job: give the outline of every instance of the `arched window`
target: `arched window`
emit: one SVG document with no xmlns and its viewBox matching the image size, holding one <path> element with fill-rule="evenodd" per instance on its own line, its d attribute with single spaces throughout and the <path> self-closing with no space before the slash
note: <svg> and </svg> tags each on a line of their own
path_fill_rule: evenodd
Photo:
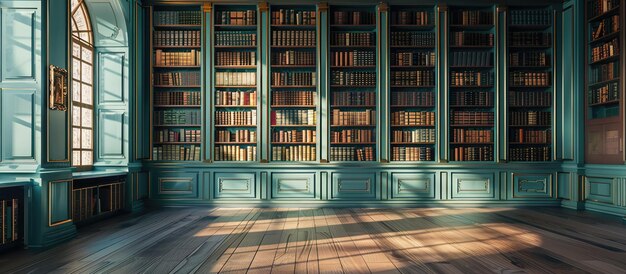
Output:
<svg viewBox="0 0 626 274">
<path fill-rule="evenodd" d="M 79 167 L 88 167 L 93 165 L 93 155 L 94 147 L 93 142 L 94 134 L 93 111 L 94 113 L 93 94 L 94 56 L 93 35 L 88 12 L 83 0 L 71 0 L 72 56 L 72 141 L 72 165 Z"/>
</svg>

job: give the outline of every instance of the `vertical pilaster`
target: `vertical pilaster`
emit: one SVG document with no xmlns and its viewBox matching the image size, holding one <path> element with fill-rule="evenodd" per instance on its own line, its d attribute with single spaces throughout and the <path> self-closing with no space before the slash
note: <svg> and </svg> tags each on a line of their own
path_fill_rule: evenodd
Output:
<svg viewBox="0 0 626 274">
<path fill-rule="evenodd" d="M 496 82 L 494 98 L 496 105 L 494 126 L 494 136 L 496 136 L 497 144 L 494 145 L 495 158 L 496 162 L 506 162 L 508 158 L 507 154 L 508 148 L 508 124 L 507 83 L 508 76 L 507 55 L 507 16 L 508 8 L 505 6 L 497 6 L 495 10 L 495 27 L 496 31 L 495 36 L 495 63 Z"/>
<path fill-rule="evenodd" d="M 385 163 L 389 163 L 389 129 L 388 125 L 389 111 L 389 105 L 388 105 L 390 89 L 389 80 L 389 45 L 388 41 L 389 34 L 388 19 L 389 17 L 388 12 L 389 8 L 387 3 L 382 2 L 378 4 L 377 21 L 377 55 L 378 59 L 377 70 L 378 80 L 377 78 L 378 95 L 377 114 L 378 112 L 377 149 L 380 162 Z"/>
<path fill-rule="evenodd" d="M 202 33 L 204 34 L 203 41 L 206 43 L 202 46 L 204 59 L 204 64 L 202 67 L 204 77 L 203 84 L 203 100 L 205 103 L 201 107 L 204 118 L 202 125 L 204 127 L 202 139 L 204 153 L 204 161 L 211 162 L 213 158 L 212 156 L 214 151 L 211 140 L 215 130 L 212 122 L 213 104 L 212 95 L 214 90 L 213 85 L 214 85 L 212 76 L 213 74 L 212 68 L 214 67 L 213 63 L 214 49 L 212 40 L 213 36 L 213 22 L 212 18 L 213 8 L 213 4 L 209 2 L 203 4 L 203 29 Z"/>
<path fill-rule="evenodd" d="M 437 134 L 438 158 L 440 163 L 447 163 L 449 159 L 448 154 L 449 124 L 448 120 L 449 116 L 448 105 L 449 93 L 448 68 L 447 70 L 448 56 L 448 6 L 441 4 L 436 7 L 437 41 L 437 76 L 438 76 L 436 96 L 437 100 L 437 112 L 439 121 L 437 124 Z"/>
<path fill-rule="evenodd" d="M 328 163 L 329 157 L 329 152 L 330 130 L 329 121 L 330 117 L 329 112 L 329 96 L 328 73 L 329 69 L 328 64 L 329 49 L 328 32 L 328 23 L 329 25 L 328 12 L 329 7 L 327 2 L 322 2 L 317 5 L 317 16 L 318 42 L 317 71 L 318 81 L 317 86 L 319 110 L 320 113 L 318 137 L 318 150 L 320 153 L 320 162 L 324 163 Z"/>
<path fill-rule="evenodd" d="M 257 50 L 260 63 L 257 61 L 257 87 L 260 87 L 258 94 L 260 97 L 257 113 L 258 117 L 258 140 L 260 140 L 260 145 L 257 146 L 257 153 L 260 153 L 260 163 L 269 163 L 270 139 L 270 123 L 269 119 L 270 105 L 270 79 L 269 72 L 270 42 L 269 37 L 270 33 L 269 6 L 268 2 L 259 2 L 258 6 L 257 25 L 259 26 L 257 29 L 259 39 L 257 39 Z"/>
</svg>

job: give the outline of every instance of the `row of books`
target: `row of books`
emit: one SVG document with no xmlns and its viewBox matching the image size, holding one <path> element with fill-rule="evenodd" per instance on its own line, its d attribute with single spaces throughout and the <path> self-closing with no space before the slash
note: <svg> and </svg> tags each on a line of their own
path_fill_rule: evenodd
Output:
<svg viewBox="0 0 626 274">
<path fill-rule="evenodd" d="M 163 129 L 155 131 L 154 138 L 155 142 L 163 143 L 164 142 L 201 142 L 201 131 L 196 129 Z"/>
<path fill-rule="evenodd" d="M 375 161 L 374 149 L 371 147 L 354 147 L 338 146 L 334 146 L 330 148 L 330 161 Z"/>
<path fill-rule="evenodd" d="M 451 12 L 450 16 L 451 24 L 454 25 L 463 25 L 467 26 L 474 25 L 492 25 L 494 22 L 494 15 L 493 11 L 485 10 L 463 10 L 459 11 L 455 11 Z"/>
<path fill-rule="evenodd" d="M 343 67 L 366 66 L 374 66 L 376 63 L 376 54 L 374 51 L 353 50 L 349 51 L 336 51 L 331 53 L 331 60 L 330 65 L 334 67 Z"/>
<path fill-rule="evenodd" d="M 158 161 L 200 161 L 201 149 L 201 145 L 158 145 L 153 147 L 153 154 L 152 159 Z"/>
<path fill-rule="evenodd" d="M 272 52 L 272 65 L 297 65 L 308 66 L 316 64 L 316 55 L 314 51 L 303 51 L 288 50 L 284 51 L 276 51 Z"/>
<path fill-rule="evenodd" d="M 493 142 L 493 130 L 489 129 L 490 130 L 468 129 L 452 129 L 452 133 L 451 142 L 458 143 L 489 143 Z"/>
<path fill-rule="evenodd" d="M 458 32 L 454 31 L 450 33 L 450 46 L 479 46 L 492 47 L 494 44 L 494 33 L 469 32 L 463 31 Z"/>
<path fill-rule="evenodd" d="M 201 112 L 197 109 L 191 109 L 177 110 L 170 109 L 166 110 L 158 110 L 154 111 L 153 123 L 156 125 L 200 125 L 202 121 L 202 117 Z"/>
<path fill-rule="evenodd" d="M 486 126 L 494 124 L 494 112 L 476 111 L 453 111 L 450 120 L 452 125 L 486 125 Z"/>
<path fill-rule="evenodd" d="M 272 146 L 272 161 L 316 161 L 316 147 L 313 145 L 304 145 L 286 146 L 280 145 L 282 146 Z"/>
<path fill-rule="evenodd" d="M 165 46 L 201 46 L 201 35 L 200 31 L 192 30 L 170 30 L 166 31 L 153 31 L 153 40 L 154 46 L 158 47 Z"/>
<path fill-rule="evenodd" d="M 253 130 L 245 129 L 241 129 L 231 130 L 219 129 L 221 130 L 216 130 L 215 134 L 216 138 L 216 142 L 243 142 L 247 143 L 252 142 L 257 142 L 257 132 Z"/>
<path fill-rule="evenodd" d="M 391 66 L 430 66 L 434 67 L 436 64 L 436 57 L 435 52 L 428 51 L 426 52 L 391 52 L 390 54 Z"/>
<path fill-rule="evenodd" d="M 494 86 L 494 80 L 492 72 L 478 71 L 450 71 L 450 84 L 455 87 L 474 86 L 479 86 L 483 87 L 488 86 Z"/>
<path fill-rule="evenodd" d="M 550 65 L 549 55 L 544 51 L 525 51 L 521 52 L 513 52 L 509 54 L 509 62 L 510 66 L 516 67 L 533 66 L 541 66 L 541 67 Z"/>
<path fill-rule="evenodd" d="M 462 107 L 469 106 L 476 106 L 489 107 L 493 106 L 494 98 L 494 93 L 491 91 L 457 91 L 452 93 L 452 95 L 450 98 L 450 104 L 453 106 L 458 106 Z"/>
<path fill-rule="evenodd" d="M 546 86 L 550 85 L 551 81 L 550 82 L 551 72 L 532 72 L 516 71 L 511 73 L 511 78 L 510 78 L 512 86 Z"/>
<path fill-rule="evenodd" d="M 181 51 L 170 51 L 156 50 L 154 62 L 156 66 L 198 66 L 202 63 L 201 60 L 201 52 L 197 50 Z"/>
<path fill-rule="evenodd" d="M 9 199 L 0 200 L 0 228 L 2 233 L 0 235 L 0 246 L 15 242 L 20 240 L 20 230 L 22 229 L 20 226 L 20 202 L 18 198 Z"/>
<path fill-rule="evenodd" d="M 375 33 L 369 32 L 331 32 L 330 42 L 331 46 L 371 46 L 375 45 Z"/>
<path fill-rule="evenodd" d="M 433 128 L 420 128 L 418 129 L 412 129 L 392 130 L 391 134 L 391 138 L 392 142 L 397 143 L 434 143 L 436 140 L 436 130 Z"/>
<path fill-rule="evenodd" d="M 376 24 L 376 20 L 375 16 L 373 12 L 365 11 L 332 11 L 331 24 L 334 25 L 369 25 Z"/>
<path fill-rule="evenodd" d="M 334 144 L 361 143 L 369 143 L 375 141 L 375 132 L 370 129 L 343 129 L 341 130 L 331 131 L 330 138 L 331 143 Z"/>
<path fill-rule="evenodd" d="M 215 72 L 215 86 L 256 86 L 257 75 L 256 72 Z"/>
<path fill-rule="evenodd" d="M 548 9 L 515 9 L 510 11 L 510 19 L 511 25 L 516 26 L 539 25 L 552 25 L 552 11 Z"/>
<path fill-rule="evenodd" d="M 435 112 L 423 111 L 397 111 L 391 113 L 391 125 L 396 126 L 434 126 L 436 121 L 435 116 L 436 118 Z"/>
<path fill-rule="evenodd" d="M 317 132 L 316 130 L 308 129 L 294 129 L 290 130 L 282 129 L 272 131 L 272 142 L 289 143 L 312 143 L 316 142 L 317 138 L 316 139 Z"/>
<path fill-rule="evenodd" d="M 510 142 L 519 143 L 551 143 L 551 129 L 541 130 L 517 129 L 511 131 Z"/>
<path fill-rule="evenodd" d="M 599 87 L 590 90 L 588 96 L 588 104 L 600 104 L 610 102 L 615 102 L 620 99 L 619 92 L 619 82 L 611 82 Z"/>
<path fill-rule="evenodd" d="M 550 146 L 534 146 L 532 147 L 521 147 L 509 148 L 509 156 L 512 161 L 550 161 L 551 157 L 551 150 Z"/>
<path fill-rule="evenodd" d="M 215 24 L 220 25 L 257 25 L 256 14 L 256 10 L 244 10 L 242 11 L 215 11 Z"/>
<path fill-rule="evenodd" d="M 412 31 L 414 32 L 402 31 L 403 32 L 392 31 L 390 37 L 390 42 L 391 46 L 404 46 L 427 47 L 435 47 L 435 42 L 436 34 L 433 32 L 418 32 Z"/>
<path fill-rule="evenodd" d="M 493 147 L 489 145 L 490 146 L 484 146 L 454 147 L 450 156 L 452 161 L 493 161 L 494 157 L 493 156 Z"/>
<path fill-rule="evenodd" d="M 214 45 L 219 46 L 256 46 L 257 42 L 257 36 L 256 32 L 246 31 L 215 31 L 215 40 Z"/>
<path fill-rule="evenodd" d="M 479 67 L 493 66 L 493 53 L 484 51 L 459 51 L 457 52 L 452 52 L 450 55 L 451 61 L 450 65 L 453 66 L 481 66 Z"/>
<path fill-rule="evenodd" d="M 85 187 L 76 188 L 72 190 L 73 194 L 73 222 L 77 223 L 86 220 L 103 213 L 119 211 L 123 207 L 124 195 L 124 182 L 115 181 L 117 182 L 104 185 L 96 185 Z"/>
<path fill-rule="evenodd" d="M 620 28 L 620 15 L 614 15 L 595 23 L 591 23 L 591 32 L 592 40 L 596 40 L 601 38 L 607 35 L 619 32 Z"/>
<path fill-rule="evenodd" d="M 593 84 L 606 81 L 613 80 L 619 77 L 619 64 L 618 60 L 613 62 L 607 63 L 597 66 L 589 68 L 588 73 L 588 78 L 589 84 Z"/>
<path fill-rule="evenodd" d="M 316 23 L 316 11 L 307 11 L 291 9 L 280 9 L 271 11 L 271 25 L 309 25 L 314 26 Z"/>
<path fill-rule="evenodd" d="M 616 38 L 609 41 L 593 47 L 591 49 L 591 62 L 594 62 L 609 58 L 615 56 L 619 55 L 619 40 Z"/>
<path fill-rule="evenodd" d="M 271 125 L 309 125 L 313 126 L 316 125 L 317 119 L 317 114 L 316 110 L 312 109 L 302 110 L 295 110 L 291 109 L 289 110 L 275 110 L 271 111 L 270 117 L 270 121 Z"/>
<path fill-rule="evenodd" d="M 338 109 L 333 109 L 331 117 L 331 125 L 336 126 L 346 126 L 369 125 L 375 125 L 376 119 L 376 111 L 371 109 L 360 111 L 346 111 Z"/>
<path fill-rule="evenodd" d="M 215 111 L 215 125 L 230 125 L 251 126 L 257 126 L 257 111 L 254 109 L 250 110 L 242 111 Z"/>
<path fill-rule="evenodd" d="M 432 70 L 417 70 L 415 71 L 391 71 L 390 76 L 390 80 L 389 82 L 393 88 L 393 86 L 412 86 L 416 87 L 423 86 L 435 86 L 435 72 Z"/>
<path fill-rule="evenodd" d="M 536 47 L 551 46 L 551 33 L 541 32 L 511 32 L 509 37 L 509 41 L 512 47 L 529 47 L 538 46 Z"/>
<path fill-rule="evenodd" d="M 515 126 L 519 125 L 524 126 L 528 125 L 533 126 L 547 126 L 551 125 L 551 112 L 545 111 L 513 111 L 509 113 L 509 121 L 510 125 Z"/>
<path fill-rule="evenodd" d="M 272 46 L 316 46 L 316 32 L 313 30 L 272 30 Z"/>
<path fill-rule="evenodd" d="M 272 72 L 271 85 L 274 86 L 311 86 L 315 85 L 316 81 L 316 72 L 308 72 L 286 71 L 282 72 Z"/>
<path fill-rule="evenodd" d="M 391 160 L 394 161 L 434 161 L 434 149 L 431 147 L 392 147 L 392 151 Z"/>
<path fill-rule="evenodd" d="M 376 71 L 333 71 L 331 75 L 331 85 L 344 86 L 372 86 L 376 85 Z"/>
<path fill-rule="evenodd" d="M 435 99 L 434 93 L 430 91 L 426 92 L 421 92 L 410 91 L 406 92 L 391 92 L 391 106 L 421 106 L 430 107 L 435 105 Z"/>
<path fill-rule="evenodd" d="M 376 95 L 374 92 L 354 91 L 336 91 L 331 93 L 331 104 L 335 106 L 372 106 L 376 104 Z"/>
<path fill-rule="evenodd" d="M 215 161 L 255 161 L 257 156 L 256 146 L 231 145 L 216 145 L 214 152 L 215 153 L 214 158 Z"/>
<path fill-rule="evenodd" d="M 588 17 L 592 18 L 593 17 L 600 15 L 613 9 L 619 7 L 621 0 L 592 0 L 588 2 Z"/>
<path fill-rule="evenodd" d="M 272 91 L 272 100 L 271 104 L 274 106 L 312 106 L 316 104 L 316 91 L 306 91 L 298 90 L 288 91 L 280 90 L 278 91 Z"/>
<path fill-rule="evenodd" d="M 200 25 L 202 21 L 202 13 L 198 9 L 193 11 L 154 11 L 154 26 L 182 25 Z"/>
<path fill-rule="evenodd" d="M 257 106 L 257 95 L 256 91 L 241 91 L 237 90 L 235 91 L 225 90 L 217 90 L 215 94 L 215 104 L 219 106 Z"/>
<path fill-rule="evenodd" d="M 527 91 L 523 92 L 517 91 L 510 91 L 508 97 L 509 105 L 513 107 L 547 107 L 551 106 L 552 102 L 552 93 L 548 92 L 532 91 Z"/>
<path fill-rule="evenodd" d="M 192 91 L 176 91 L 172 92 L 154 92 L 154 105 L 168 105 L 195 106 L 199 106 L 201 103 L 201 93 Z"/>
<path fill-rule="evenodd" d="M 217 66 L 247 66 L 256 65 L 256 51 L 217 51 L 216 54 L 216 59 L 215 61 Z"/>
<path fill-rule="evenodd" d="M 392 11 L 391 14 L 390 21 L 391 25 L 408 25 L 423 26 L 433 24 L 433 13 L 428 11 L 406 11 Z"/>
<path fill-rule="evenodd" d="M 187 86 L 200 85 L 201 80 L 201 76 L 199 71 L 181 71 L 179 72 L 172 72 L 158 73 L 154 73 L 154 85 L 180 86 Z"/>
</svg>

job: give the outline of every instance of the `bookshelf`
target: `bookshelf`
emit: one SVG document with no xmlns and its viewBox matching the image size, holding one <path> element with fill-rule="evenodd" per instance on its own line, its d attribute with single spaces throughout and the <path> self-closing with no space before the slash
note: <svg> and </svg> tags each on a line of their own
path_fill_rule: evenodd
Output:
<svg viewBox="0 0 626 274">
<path fill-rule="evenodd" d="M 125 176 L 118 177 L 76 180 L 73 182 L 72 193 L 73 197 L 72 202 L 73 222 L 78 224 L 88 222 L 92 220 L 96 220 L 102 217 L 116 213 L 122 210 L 124 206 L 124 192 Z"/>
<path fill-rule="evenodd" d="M 349 161 L 376 161 L 377 107 L 377 85 L 376 81 L 377 73 L 377 31 L 376 6 L 331 6 L 329 15 L 330 27 L 330 63 L 330 93 L 330 161 L 334 162 Z"/>
<path fill-rule="evenodd" d="M 317 70 L 317 29 L 318 17 L 315 5 L 272 5 L 270 11 L 270 55 L 271 60 L 270 73 L 271 77 L 270 127 L 271 161 L 299 162 L 304 161 L 316 161 L 318 148 L 316 144 L 319 136 L 318 117 L 319 110 Z"/>
<path fill-rule="evenodd" d="M 438 135 L 436 131 L 436 74 L 437 58 L 436 39 L 437 34 L 433 7 L 405 6 L 392 6 L 390 10 L 391 14 L 389 22 L 390 40 L 390 100 L 389 104 L 390 120 L 390 133 L 391 161 L 434 161 L 436 139 Z"/>
<path fill-rule="evenodd" d="M 24 206 L 24 187 L 20 186 L 15 186 L 13 187 L 4 187 L 0 188 L 0 252 L 17 246 L 23 243 Z"/>
<path fill-rule="evenodd" d="M 258 48 L 260 44 L 259 37 L 257 9 L 256 5 L 221 5 L 216 5 L 213 20 L 213 68 L 212 72 L 213 124 L 214 144 L 213 161 L 231 161 L 244 162 L 257 160 L 257 142 L 261 139 L 258 135 L 258 124 L 260 120 L 258 80 L 258 65 L 260 58 Z"/>
<path fill-rule="evenodd" d="M 624 25 L 623 12 L 623 1 L 615 0 L 586 0 L 586 45 L 587 49 L 586 68 L 586 96 L 585 135 L 586 145 L 585 152 L 586 162 L 600 164 L 624 164 L 623 142 L 624 120 L 623 85 L 623 73 L 619 70 L 623 69 L 623 57 L 620 51 L 623 37 L 620 27 Z"/>
<path fill-rule="evenodd" d="M 449 131 L 450 161 L 494 161 L 495 101 L 496 103 L 494 67 L 495 60 L 495 38 L 494 11 L 493 7 L 475 7 L 469 8 L 451 7 L 448 22 L 449 43 L 448 47 L 449 111 Z"/>
<path fill-rule="evenodd" d="M 151 144 L 153 161 L 200 161 L 201 149 L 200 143 L 201 139 L 202 72 L 202 15 L 199 6 L 157 6 L 153 7 L 151 21 L 151 86 L 152 96 L 151 104 L 152 114 L 151 118 L 152 133 Z"/>
<path fill-rule="evenodd" d="M 507 81 L 508 137 L 508 160 L 513 161 L 533 162 L 538 161 L 546 162 L 552 160 L 553 126 L 554 71 L 553 66 L 555 53 L 554 48 L 554 17 L 552 7 L 527 7 L 523 8 L 513 8 L 509 10 L 507 35 L 508 39 L 507 43 L 508 77 Z"/>
</svg>

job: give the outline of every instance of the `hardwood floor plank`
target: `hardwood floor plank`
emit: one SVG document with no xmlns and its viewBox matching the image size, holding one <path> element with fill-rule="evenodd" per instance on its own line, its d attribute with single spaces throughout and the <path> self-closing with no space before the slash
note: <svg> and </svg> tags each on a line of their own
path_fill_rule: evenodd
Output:
<svg viewBox="0 0 626 274">
<path fill-rule="evenodd" d="M 315 209 L 314 212 L 315 216 L 314 217 L 315 228 L 317 243 L 318 258 L 319 262 L 318 262 L 320 273 L 343 273 L 343 269 L 336 246 L 333 242 L 331 233 L 326 218 L 326 216 L 323 209 Z"/>
<path fill-rule="evenodd" d="M 295 273 L 319 273 L 319 268 L 317 252 L 317 245 L 314 218 L 314 211 L 311 209 L 301 209 L 299 212 L 297 234 L 297 249 L 295 269 Z"/>
<path fill-rule="evenodd" d="M 291 208 L 287 213 L 286 220 L 278 247 L 275 255 L 271 273 L 293 273 L 295 270 L 295 263 L 297 251 L 297 232 L 299 209 Z"/>
<path fill-rule="evenodd" d="M 361 255 L 357 246 L 350 239 L 334 209 L 326 208 L 324 210 L 328 225 L 330 228 L 330 232 L 332 239 L 337 251 L 344 271 L 352 273 L 371 273 L 367 263 Z"/>
<path fill-rule="evenodd" d="M 271 272 L 275 256 L 279 246 L 286 220 L 288 209 L 277 209 L 276 216 L 272 219 L 267 231 L 264 235 L 260 245 L 248 269 L 248 273 L 252 273 L 265 274 Z"/>
</svg>

